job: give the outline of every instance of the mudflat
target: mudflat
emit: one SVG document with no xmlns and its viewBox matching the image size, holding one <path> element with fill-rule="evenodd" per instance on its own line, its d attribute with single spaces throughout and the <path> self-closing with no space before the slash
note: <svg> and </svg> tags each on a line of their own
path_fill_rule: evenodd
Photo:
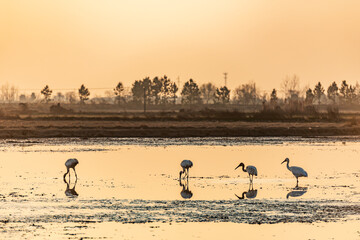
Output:
<svg viewBox="0 0 360 240">
<path fill-rule="evenodd" d="M 81 137 L 85 138 L 94 137 L 234 137 L 279 136 L 297 136 L 304 137 L 327 136 L 349 136 L 360 135 L 360 125 L 354 124 L 347 122 L 257 122 L 235 121 L 158 121 L 138 120 L 134 121 L 128 120 L 124 121 L 112 120 L 71 120 L 47 119 L 45 120 L 13 119 L 7 120 L 0 120 L 0 138 L 42 138 L 65 137 Z"/>
</svg>

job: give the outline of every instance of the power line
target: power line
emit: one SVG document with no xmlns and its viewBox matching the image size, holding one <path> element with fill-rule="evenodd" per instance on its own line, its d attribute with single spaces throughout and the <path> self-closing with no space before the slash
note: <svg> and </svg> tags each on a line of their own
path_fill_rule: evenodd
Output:
<svg viewBox="0 0 360 240">
<path fill-rule="evenodd" d="M 50 90 L 57 91 L 69 91 L 78 90 L 78 88 L 69 88 L 67 89 L 52 89 Z M 90 90 L 111 90 L 114 88 L 110 87 L 108 88 L 87 88 Z M 40 91 L 43 89 L 19 89 L 19 91 Z"/>
</svg>

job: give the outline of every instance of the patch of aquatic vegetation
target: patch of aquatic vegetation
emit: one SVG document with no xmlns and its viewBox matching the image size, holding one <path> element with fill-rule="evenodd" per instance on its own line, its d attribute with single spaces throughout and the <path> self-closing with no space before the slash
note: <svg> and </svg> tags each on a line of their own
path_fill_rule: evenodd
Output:
<svg viewBox="0 0 360 240">
<path fill-rule="evenodd" d="M 74 202 L 63 202 L 59 201 L 58 204 L 48 206 L 46 211 L 42 211 L 39 215 L 36 211 L 30 214 L 5 217 L 1 217 L 1 221 L 16 223 L 87 222 L 117 222 L 130 224 L 139 223 L 150 223 L 157 222 L 161 223 L 184 222 L 225 222 L 255 224 L 268 224 L 298 222 L 299 223 L 330 222 L 344 220 L 348 217 L 356 216 L 360 214 L 360 206 L 357 204 L 352 204 L 341 201 L 251 201 L 244 200 L 240 201 L 167 201 L 133 200 L 81 200 Z"/>
</svg>

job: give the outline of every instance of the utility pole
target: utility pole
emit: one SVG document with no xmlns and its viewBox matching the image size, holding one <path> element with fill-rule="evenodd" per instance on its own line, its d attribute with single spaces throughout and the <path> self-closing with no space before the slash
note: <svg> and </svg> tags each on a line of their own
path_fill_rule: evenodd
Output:
<svg viewBox="0 0 360 240">
<path fill-rule="evenodd" d="M 146 89 L 144 84 L 144 113 L 146 113 Z"/>
<path fill-rule="evenodd" d="M 227 72 L 223 73 L 224 75 L 225 87 L 227 87 L 227 77 L 228 73 Z"/>
</svg>

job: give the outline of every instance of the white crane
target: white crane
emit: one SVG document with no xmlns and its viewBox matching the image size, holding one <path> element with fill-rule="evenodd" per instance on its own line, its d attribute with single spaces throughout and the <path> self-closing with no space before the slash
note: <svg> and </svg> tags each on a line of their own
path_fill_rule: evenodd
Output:
<svg viewBox="0 0 360 240">
<path fill-rule="evenodd" d="M 184 174 L 185 177 L 185 174 L 188 179 L 189 175 L 189 167 L 190 169 L 193 165 L 192 161 L 188 160 L 183 160 L 180 165 L 181 165 L 181 166 L 183 169 L 183 171 L 180 171 L 179 175 L 180 174 L 179 178 L 181 179 L 181 175 Z"/>
<path fill-rule="evenodd" d="M 69 159 L 65 162 L 66 169 L 67 167 L 67 172 L 65 173 L 63 178 L 65 182 L 66 182 L 65 178 L 68 173 L 70 173 L 69 172 L 71 167 L 74 170 L 76 178 L 77 180 L 77 175 L 75 170 L 75 166 L 79 163 L 77 159 L 73 158 Z M 69 174 L 69 178 L 70 178 L 70 174 Z"/>
<path fill-rule="evenodd" d="M 287 166 L 288 170 L 292 172 L 292 174 L 296 177 L 297 181 L 297 183 L 296 188 L 298 185 L 298 178 L 301 177 L 308 177 L 308 174 L 307 173 L 303 168 L 295 166 L 290 167 L 289 164 L 289 160 L 290 162 L 289 158 L 287 158 L 280 164 L 284 164 L 282 163 L 287 162 Z"/>
<path fill-rule="evenodd" d="M 241 166 L 242 166 L 242 169 L 243 171 L 248 173 L 249 175 L 250 182 L 254 181 L 253 180 L 254 175 L 257 176 L 257 170 L 255 166 L 248 165 L 245 169 L 245 167 L 244 163 L 240 163 L 235 169 L 235 170 Z"/>
</svg>

